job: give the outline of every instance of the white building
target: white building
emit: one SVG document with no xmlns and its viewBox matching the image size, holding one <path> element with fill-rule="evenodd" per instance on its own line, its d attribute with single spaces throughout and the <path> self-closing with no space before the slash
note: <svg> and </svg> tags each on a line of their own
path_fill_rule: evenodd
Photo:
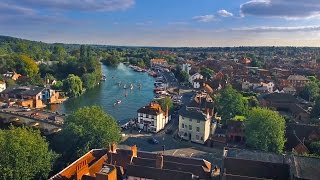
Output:
<svg viewBox="0 0 320 180">
<path fill-rule="evenodd" d="M 4 91 L 6 88 L 6 83 L 4 81 L 0 81 L 0 92 Z"/>
<path fill-rule="evenodd" d="M 160 105 L 156 103 L 151 103 L 141 108 L 137 111 L 138 115 L 138 122 L 139 128 L 143 130 L 143 131 L 156 133 L 163 129 L 164 129 L 165 125 L 169 122 L 171 118 L 168 113 L 168 112 L 169 111 L 165 112 L 162 110 Z"/>
<path fill-rule="evenodd" d="M 189 80 L 189 82 L 193 85 L 195 80 L 198 79 L 203 79 L 203 77 L 200 73 L 196 73 L 192 75 L 190 75 Z"/>
<path fill-rule="evenodd" d="M 187 107 L 183 107 L 179 112 L 179 134 L 181 138 L 190 141 L 197 143 L 203 144 L 206 142 L 210 135 L 211 129 L 211 121 L 212 117 L 208 113 L 206 114 L 196 108 Z"/>
<path fill-rule="evenodd" d="M 182 71 L 184 71 L 188 73 L 188 75 L 191 69 L 191 64 L 187 63 L 183 63 L 185 64 L 182 64 Z"/>
</svg>

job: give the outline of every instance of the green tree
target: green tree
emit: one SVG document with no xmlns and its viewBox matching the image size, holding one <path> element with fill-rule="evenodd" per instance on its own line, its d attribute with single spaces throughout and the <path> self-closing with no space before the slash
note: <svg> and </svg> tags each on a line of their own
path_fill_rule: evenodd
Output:
<svg viewBox="0 0 320 180">
<path fill-rule="evenodd" d="M 18 67 L 17 71 L 20 73 L 29 77 L 33 77 L 37 75 L 39 71 L 39 67 L 38 66 L 33 59 L 26 55 L 21 55 L 17 57 L 20 61 L 20 63 L 17 63 L 17 67 Z"/>
<path fill-rule="evenodd" d="M 315 105 L 313 107 L 311 111 L 311 117 L 314 118 L 318 118 L 320 115 L 320 96 L 318 96 L 315 101 Z"/>
<path fill-rule="evenodd" d="M 159 100 L 158 101 L 159 105 L 160 103 L 161 108 L 163 111 L 167 111 L 167 108 L 169 112 L 171 111 L 173 107 L 173 103 L 171 98 L 170 97 L 166 97 L 164 98 L 163 98 Z"/>
<path fill-rule="evenodd" d="M 69 96 L 74 97 L 80 96 L 83 92 L 83 85 L 82 81 L 79 76 L 77 76 L 73 74 L 69 74 L 67 78 L 64 80 L 63 81 L 63 89 Z"/>
<path fill-rule="evenodd" d="M 209 79 L 213 76 L 214 72 L 212 69 L 208 68 L 202 68 L 200 72 L 200 73 L 204 78 Z"/>
<path fill-rule="evenodd" d="M 118 143 L 121 139 L 120 133 L 120 129 L 116 121 L 113 117 L 108 114 L 104 112 L 102 108 L 97 106 L 93 106 L 89 107 L 84 107 L 79 109 L 67 117 L 65 121 L 65 126 L 61 133 L 59 133 L 55 144 L 62 146 L 56 147 L 58 152 L 61 152 L 66 162 L 71 162 L 78 158 L 92 149 L 97 148 L 101 148 L 105 147 L 110 143 Z"/>
<path fill-rule="evenodd" d="M 310 101 L 314 100 L 319 94 L 320 89 L 318 84 L 314 81 L 312 81 L 308 83 L 300 93 L 299 95 L 304 99 Z"/>
<path fill-rule="evenodd" d="M 67 55 L 67 53 L 65 49 L 62 45 L 56 45 L 56 47 L 55 45 L 51 56 L 51 60 L 54 61 L 62 61 L 66 59 Z"/>
<path fill-rule="evenodd" d="M 16 82 L 15 81 L 11 79 L 7 79 L 6 82 L 6 86 L 8 87 L 12 87 L 16 85 Z"/>
<path fill-rule="evenodd" d="M 93 88 L 96 84 L 97 79 L 96 78 L 95 74 L 93 73 L 87 73 L 82 76 L 83 84 L 84 87 L 89 89 Z"/>
<path fill-rule="evenodd" d="M 226 123 L 226 121 L 238 115 L 241 116 L 246 115 L 248 110 L 248 103 L 246 99 L 239 93 L 234 89 L 233 89 L 231 85 L 227 85 L 218 95 L 216 99 L 217 108 L 217 112 L 222 116 L 222 120 Z"/>
<path fill-rule="evenodd" d="M 285 140 L 285 135 L 284 137 L 285 129 L 285 120 L 278 112 L 263 108 L 255 108 L 251 110 L 250 109 L 247 120 L 245 122 L 245 132 L 246 142 L 248 146 L 257 149 L 264 151 L 279 153 L 283 152 Z"/>
<path fill-rule="evenodd" d="M 62 81 L 58 81 L 53 85 L 51 85 L 51 88 L 55 90 L 62 90 L 63 88 L 63 82 Z"/>
<path fill-rule="evenodd" d="M 30 129 L 22 128 L 14 128 L 12 127 L 8 130 L 0 130 L 0 179 L 48 179 L 48 174 L 51 170 L 51 166 L 56 156 L 48 147 L 48 144 L 45 139 L 41 136 L 39 131 L 35 131 Z"/>
<path fill-rule="evenodd" d="M 312 142 L 310 145 L 310 148 L 312 152 L 313 153 L 319 155 L 320 155 L 320 141 L 314 141 L 316 142 Z"/>
</svg>

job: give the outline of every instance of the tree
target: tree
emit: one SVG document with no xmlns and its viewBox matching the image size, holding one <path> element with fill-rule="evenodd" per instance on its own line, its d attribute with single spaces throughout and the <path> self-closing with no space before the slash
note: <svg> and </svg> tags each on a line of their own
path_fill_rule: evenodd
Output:
<svg viewBox="0 0 320 180">
<path fill-rule="evenodd" d="M 177 78 L 180 82 L 187 83 L 189 80 L 189 74 L 188 73 L 184 71 L 180 71 L 177 77 Z"/>
<path fill-rule="evenodd" d="M 55 45 L 51 56 L 51 60 L 54 61 L 61 61 L 65 60 L 66 56 L 67 58 L 67 53 L 65 49 L 62 45 L 56 45 L 56 47 Z"/>
<path fill-rule="evenodd" d="M 38 74 L 39 70 L 39 68 L 35 61 L 28 56 L 26 55 L 21 55 L 17 57 L 20 61 L 20 63 L 17 63 L 16 67 L 18 72 L 29 77 L 33 77 Z"/>
<path fill-rule="evenodd" d="M 80 77 L 73 74 L 69 74 L 67 78 L 68 79 L 63 80 L 63 89 L 69 96 L 74 97 L 80 96 L 83 92 L 82 79 L 81 81 Z"/>
<path fill-rule="evenodd" d="M 320 96 L 318 96 L 315 101 L 315 105 L 313 107 L 311 111 L 311 117 L 314 118 L 318 118 L 320 115 Z"/>
<path fill-rule="evenodd" d="M 93 106 L 89 107 L 84 107 L 79 109 L 67 117 L 65 121 L 65 126 L 61 133 L 58 136 L 54 144 L 61 145 L 61 147 L 56 147 L 58 152 L 61 152 L 66 162 L 71 162 L 78 158 L 92 149 L 106 147 L 110 143 L 118 143 L 121 139 L 120 133 L 120 129 L 116 121 L 113 117 L 108 114 L 104 112 L 102 108 L 97 106 Z"/>
<path fill-rule="evenodd" d="M 44 138 L 40 134 L 40 132 L 25 128 L 14 128 L 12 127 L 8 130 L 0 130 L 0 179 L 47 179 L 48 174 L 51 170 L 51 166 L 56 156 L 48 147 L 48 144 Z"/>
<path fill-rule="evenodd" d="M 320 89 L 318 84 L 314 81 L 313 81 L 309 82 L 309 83 L 305 85 L 304 89 L 301 91 L 299 95 L 304 99 L 310 101 L 314 100 L 319 94 Z"/>
<path fill-rule="evenodd" d="M 16 82 L 12 79 L 7 79 L 6 82 L 6 86 L 8 87 L 12 87 L 16 85 Z"/>
<path fill-rule="evenodd" d="M 220 93 L 217 97 L 216 99 L 217 109 L 218 113 L 222 116 L 222 120 L 226 123 L 226 121 L 232 118 L 237 115 L 242 116 L 247 114 L 248 107 L 248 103 L 246 99 L 239 93 L 234 89 L 233 89 L 231 85 L 227 85 Z"/>
<path fill-rule="evenodd" d="M 159 100 L 158 101 L 159 105 L 160 103 L 161 108 L 163 111 L 167 111 L 167 109 L 170 113 L 170 111 L 173 107 L 173 103 L 171 98 L 170 97 L 167 97 L 163 98 Z"/>
<path fill-rule="evenodd" d="M 278 112 L 263 108 L 255 108 L 249 111 L 248 119 L 244 122 L 245 126 L 245 132 L 246 142 L 248 146 L 257 149 L 264 151 L 279 153 L 283 151 L 285 140 L 284 134 L 285 132 L 285 120 Z"/>
<path fill-rule="evenodd" d="M 58 81 L 53 85 L 51 85 L 51 88 L 55 90 L 62 90 L 63 88 L 63 82 L 62 81 Z"/>
<path fill-rule="evenodd" d="M 204 78 L 209 79 L 211 78 L 214 73 L 215 72 L 211 69 L 207 68 L 202 68 L 200 72 L 200 73 Z"/>
<path fill-rule="evenodd" d="M 84 87 L 89 89 L 93 88 L 96 84 L 97 79 L 96 78 L 94 73 L 87 73 L 82 76 L 83 84 Z"/>
</svg>

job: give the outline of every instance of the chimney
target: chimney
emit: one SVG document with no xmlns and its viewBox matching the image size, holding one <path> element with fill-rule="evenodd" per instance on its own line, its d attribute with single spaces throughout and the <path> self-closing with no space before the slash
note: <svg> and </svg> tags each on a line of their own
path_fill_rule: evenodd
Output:
<svg viewBox="0 0 320 180">
<path fill-rule="evenodd" d="M 112 143 L 109 147 L 109 152 L 114 153 L 116 153 L 117 145 L 114 143 Z"/>
<path fill-rule="evenodd" d="M 160 153 L 156 155 L 156 168 L 158 169 L 162 169 L 163 167 L 163 157 L 161 153 Z"/>
<path fill-rule="evenodd" d="M 132 153 L 132 157 L 137 157 L 137 149 L 136 145 L 133 145 L 131 148 Z"/>
</svg>

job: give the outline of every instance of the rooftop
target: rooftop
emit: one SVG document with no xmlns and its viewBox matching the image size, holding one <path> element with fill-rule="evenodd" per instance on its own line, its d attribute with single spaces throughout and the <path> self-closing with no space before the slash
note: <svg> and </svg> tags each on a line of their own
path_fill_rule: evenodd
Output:
<svg viewBox="0 0 320 180">
<path fill-rule="evenodd" d="M 10 87 L 1 92 L 1 94 L 17 95 L 34 96 L 38 94 L 45 89 L 44 87 L 34 86 L 13 86 L 15 87 Z"/>
</svg>

